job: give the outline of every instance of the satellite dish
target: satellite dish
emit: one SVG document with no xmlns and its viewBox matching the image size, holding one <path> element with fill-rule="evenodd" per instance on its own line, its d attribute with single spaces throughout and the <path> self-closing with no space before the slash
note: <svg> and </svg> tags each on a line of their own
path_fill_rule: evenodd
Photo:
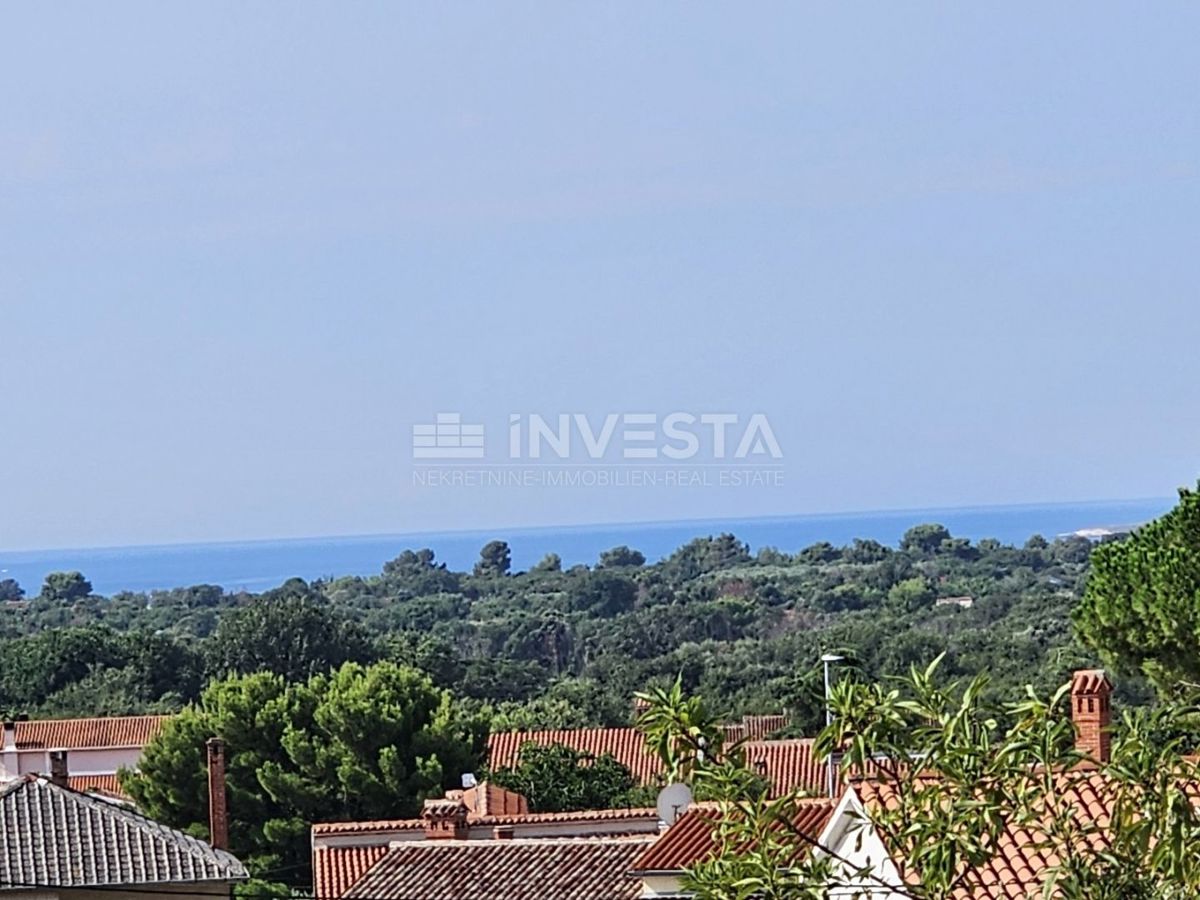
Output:
<svg viewBox="0 0 1200 900">
<path fill-rule="evenodd" d="M 657 812 L 659 819 L 668 826 L 673 825 L 677 820 L 689 807 L 693 801 L 692 791 L 686 784 L 676 783 L 667 786 L 659 793 L 656 804 Z"/>
</svg>

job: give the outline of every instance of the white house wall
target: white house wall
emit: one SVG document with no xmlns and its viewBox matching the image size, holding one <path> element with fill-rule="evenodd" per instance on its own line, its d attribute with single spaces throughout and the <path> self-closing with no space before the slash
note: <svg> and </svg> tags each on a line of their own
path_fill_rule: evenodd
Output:
<svg viewBox="0 0 1200 900">
<path fill-rule="evenodd" d="M 141 747 L 68 750 L 68 773 L 73 776 L 92 775 L 114 775 L 122 768 L 136 768 L 141 758 Z M 8 750 L 0 753 L 0 779 L 9 780 L 27 774 L 48 774 L 50 770 L 49 750 Z"/>
<path fill-rule="evenodd" d="M 842 797 L 819 841 L 830 853 L 834 860 L 834 886 L 830 888 L 829 897 L 847 900 L 902 900 L 903 895 L 887 886 L 901 884 L 900 876 L 877 832 L 864 818 L 861 804 L 855 791 L 850 787 Z M 856 875 L 860 870 L 865 872 L 862 876 Z"/>
</svg>

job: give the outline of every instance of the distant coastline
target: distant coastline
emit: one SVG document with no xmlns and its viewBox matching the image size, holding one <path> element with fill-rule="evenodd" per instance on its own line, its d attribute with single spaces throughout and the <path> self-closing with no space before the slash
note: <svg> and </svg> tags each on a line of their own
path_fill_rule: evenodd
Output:
<svg viewBox="0 0 1200 900">
<path fill-rule="evenodd" d="M 480 530 L 99 548 L 0 552 L 0 577 L 17 579 L 31 596 L 37 592 L 47 571 L 82 570 L 99 594 L 160 589 L 207 583 L 233 590 L 262 591 L 292 577 L 314 578 L 375 574 L 403 549 L 429 547 L 453 569 L 470 569 L 482 544 L 497 537 L 511 544 L 514 569 L 528 568 L 549 552 L 559 553 L 565 565 L 594 562 L 601 551 L 622 543 L 640 550 L 653 562 L 695 537 L 729 531 L 757 549 L 768 545 L 792 552 L 822 539 L 840 546 L 862 537 L 893 545 L 909 526 L 933 520 L 946 525 L 953 534 L 975 540 L 990 537 L 1006 543 L 1023 543 L 1030 535 L 1057 536 L 1112 527 L 1109 523 L 1120 522 L 1124 529 L 1152 519 L 1174 506 L 1175 498 L 830 513 L 787 516 L 506 528 Z"/>
</svg>

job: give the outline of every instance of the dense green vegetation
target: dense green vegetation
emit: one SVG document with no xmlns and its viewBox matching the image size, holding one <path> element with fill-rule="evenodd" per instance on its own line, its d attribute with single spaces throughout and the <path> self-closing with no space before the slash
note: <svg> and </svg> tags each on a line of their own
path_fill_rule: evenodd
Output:
<svg viewBox="0 0 1200 900">
<path fill-rule="evenodd" d="M 1075 611 L 1075 621 L 1081 634 L 1102 653 L 1104 659 L 1124 674 L 1144 674 L 1167 696 L 1194 689 L 1200 682 L 1200 491 L 1181 490 L 1178 507 L 1125 540 L 1097 547 L 1085 594 Z"/>
<path fill-rule="evenodd" d="M 493 770 L 489 775 L 490 780 L 525 797 L 531 812 L 553 812 L 653 805 L 657 789 L 638 785 L 630 770 L 608 753 L 598 757 L 560 745 L 544 747 L 531 743 L 522 747 L 519 763 L 515 768 Z"/>
<path fill-rule="evenodd" d="M 1030 691 L 1000 699 L 987 689 L 987 674 L 947 683 L 937 661 L 879 684 L 843 678 L 831 689 L 831 724 L 816 737 L 819 758 L 840 751 L 843 771 L 863 775 L 854 785 L 864 802 L 861 813 L 851 812 L 844 843 L 823 844 L 817 834 L 800 832 L 802 794 L 772 797 L 737 745 L 725 745 L 719 724 L 698 697 L 685 695 L 678 684 L 643 695 L 649 704 L 639 723 L 669 771 L 721 805 L 714 852 L 686 872 L 682 887 L 698 900 L 823 900 L 831 895 L 869 894 L 925 900 L 997 895 L 996 871 L 1012 872 L 999 894 L 1085 900 L 1185 900 L 1200 892 L 1200 812 L 1183 786 L 1196 785 L 1200 773 L 1194 750 L 1195 702 L 1125 712 L 1113 738 L 1111 754 L 1093 758 L 1079 746 L 1070 708 L 1070 683 L 1046 694 Z M 896 872 L 845 855 L 871 832 L 882 841 Z M 1015 866 L 1007 835 L 1022 833 L 1026 851 Z M 1098 797 L 1107 814 L 1087 813 Z"/>
<path fill-rule="evenodd" d="M 212 585 L 96 598 L 80 572 L 49 575 L 39 596 L 23 600 L 17 585 L 6 585 L 0 619 L 0 713 L 73 716 L 185 709 L 147 750 L 141 776 L 127 776 L 127 789 L 152 816 L 204 835 L 204 739 L 219 734 L 229 745 L 232 844 L 261 879 L 305 882 L 308 823 L 321 820 L 409 816 L 470 771 L 483 774 L 486 730 L 630 724 L 635 694 L 658 701 L 641 723 L 674 777 L 685 777 L 690 763 L 669 753 L 668 726 L 692 718 L 715 722 L 755 712 L 790 711 L 794 733 L 816 734 L 823 721 L 821 653 L 840 653 L 839 677 L 866 686 L 939 657 L 945 677 L 988 675 L 986 703 L 1019 695 L 1027 683 L 1044 697 L 1078 668 L 1099 662 L 1073 631 L 1072 615 L 1089 641 L 1131 676 L 1118 681 L 1119 701 L 1129 707 L 1147 702 L 1150 688 L 1135 674 L 1183 676 L 1193 667 L 1197 496 L 1185 493 L 1180 509 L 1131 541 L 1101 547 L 1089 580 L 1089 541 L 1033 538 L 1020 547 L 956 538 L 938 524 L 917 525 L 893 548 L 863 539 L 841 548 L 822 542 L 792 553 L 769 548 L 755 552 L 730 534 L 693 540 L 656 564 L 624 545 L 604 552 L 593 566 L 564 567 L 554 553 L 526 572 L 513 572 L 508 545 L 490 541 L 471 572 L 450 571 L 428 550 L 404 550 L 376 575 L 307 583 L 296 578 L 265 594 L 230 594 Z M 518 768 L 491 776 L 526 795 L 535 809 L 551 810 L 646 801 L 626 769 L 609 758 L 591 759 L 561 747 L 525 754 Z M 653 708 L 673 710 L 673 718 L 655 719 Z M 688 695 L 707 698 L 704 711 Z"/>
<path fill-rule="evenodd" d="M 694 540 L 654 565 L 628 546 L 612 548 L 593 565 L 564 568 L 553 553 L 528 572 L 512 572 L 510 550 L 501 540 L 487 544 L 472 572 L 449 571 L 429 550 L 403 551 L 376 575 L 308 583 L 295 579 L 262 595 L 230 594 L 210 585 L 102 598 L 80 594 L 87 582 L 78 572 L 48 577 L 40 596 L 0 607 L 0 710 L 7 714 L 74 715 L 172 709 L 197 698 L 204 684 L 226 675 L 268 670 L 296 682 L 346 663 L 388 660 L 420 668 L 439 686 L 489 709 L 493 727 L 564 727 L 629 723 L 633 693 L 682 675 L 685 690 L 702 693 L 720 716 L 790 709 L 798 731 L 812 732 L 821 722 L 819 655 L 835 650 L 866 680 L 897 673 L 944 652 L 947 675 L 990 673 L 994 690 L 1010 692 L 1028 681 L 1043 690 L 1061 682 L 1073 668 L 1098 661 L 1073 635 L 1070 616 L 1083 591 L 1091 545 L 1085 540 L 1032 538 L 1022 547 L 956 538 L 938 524 L 913 527 L 896 549 L 863 539 L 841 548 L 823 542 L 791 553 L 769 548 L 755 552 L 730 534 Z M 1122 678 L 1124 702 L 1146 698 L 1143 682 Z"/>
<path fill-rule="evenodd" d="M 317 821 L 411 817 L 419 814 L 422 799 L 441 796 L 446 788 L 459 785 L 462 773 L 479 769 L 488 729 L 481 717 L 464 709 L 420 671 L 385 662 L 368 667 L 349 662 L 332 672 L 289 683 L 283 677 L 263 672 L 234 676 L 209 684 L 200 699 L 166 724 L 163 733 L 146 748 L 138 773 L 123 772 L 122 784 L 143 811 L 155 819 L 203 837 L 208 836 L 206 740 L 217 735 L 226 741 L 230 845 L 255 875 L 276 882 L 309 883 L 309 827 Z"/>
</svg>

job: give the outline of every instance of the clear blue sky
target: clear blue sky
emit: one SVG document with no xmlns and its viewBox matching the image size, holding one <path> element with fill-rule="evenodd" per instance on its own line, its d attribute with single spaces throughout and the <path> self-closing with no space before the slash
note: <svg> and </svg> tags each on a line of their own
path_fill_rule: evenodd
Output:
<svg viewBox="0 0 1200 900">
<path fill-rule="evenodd" d="M 1200 7 L 1193 3 L 1107 4 L 529 4 L 93 3 L 16 5 L 6 10 L 0 71 L 0 548 L 6 549 L 1167 495 L 1196 478 L 1200 432 L 1199 279 Z M 502 425 L 508 412 L 673 410 L 767 412 L 786 454 L 786 486 L 775 490 L 418 490 L 411 485 L 410 428 L 444 409 Z"/>
</svg>

